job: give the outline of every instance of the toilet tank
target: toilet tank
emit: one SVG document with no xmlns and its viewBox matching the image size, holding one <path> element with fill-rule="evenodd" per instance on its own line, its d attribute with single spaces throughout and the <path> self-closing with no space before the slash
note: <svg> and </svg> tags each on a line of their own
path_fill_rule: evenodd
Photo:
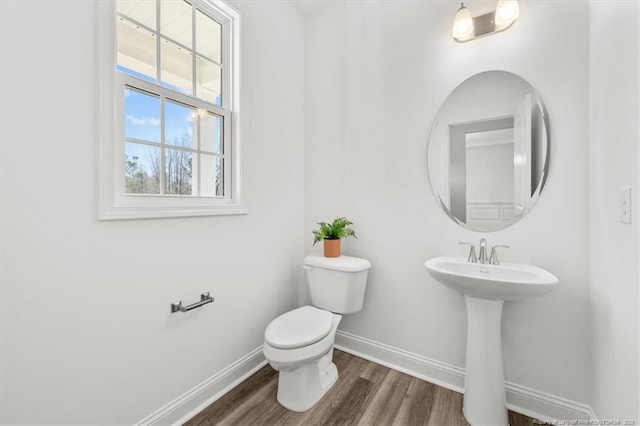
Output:
<svg viewBox="0 0 640 426">
<path fill-rule="evenodd" d="M 316 307 L 340 314 L 348 314 L 357 312 L 362 309 L 366 286 L 368 271 L 371 266 L 369 260 L 347 256 L 332 258 L 325 257 L 321 255 L 309 255 L 304 258 L 304 265 L 306 269 L 312 304 Z"/>
</svg>

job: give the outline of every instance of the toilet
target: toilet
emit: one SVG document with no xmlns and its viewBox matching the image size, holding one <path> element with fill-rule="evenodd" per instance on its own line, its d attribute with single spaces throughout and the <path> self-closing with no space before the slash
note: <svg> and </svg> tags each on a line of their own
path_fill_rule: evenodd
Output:
<svg viewBox="0 0 640 426">
<path fill-rule="evenodd" d="M 347 256 L 330 258 L 319 255 L 309 255 L 304 258 L 304 267 L 307 274 L 312 306 L 307 305 L 288 312 L 274 319 L 266 328 L 263 352 L 270 365 L 279 372 L 277 399 L 282 406 L 292 411 L 301 412 L 309 409 L 318 402 L 337 380 L 339 372 L 332 361 L 335 336 L 342 315 L 359 312 L 362 308 L 370 262 L 364 259 Z"/>
</svg>

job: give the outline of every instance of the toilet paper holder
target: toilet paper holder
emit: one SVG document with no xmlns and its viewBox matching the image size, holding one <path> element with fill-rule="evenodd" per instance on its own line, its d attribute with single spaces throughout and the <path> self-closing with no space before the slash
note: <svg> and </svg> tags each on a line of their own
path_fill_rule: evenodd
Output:
<svg viewBox="0 0 640 426">
<path fill-rule="evenodd" d="M 181 301 L 171 304 L 171 313 L 180 312 L 187 312 L 194 309 L 198 308 L 206 304 L 214 302 L 214 298 L 209 294 L 211 293 L 207 292 L 200 295 L 200 301 L 187 306 L 183 306 Z"/>
</svg>

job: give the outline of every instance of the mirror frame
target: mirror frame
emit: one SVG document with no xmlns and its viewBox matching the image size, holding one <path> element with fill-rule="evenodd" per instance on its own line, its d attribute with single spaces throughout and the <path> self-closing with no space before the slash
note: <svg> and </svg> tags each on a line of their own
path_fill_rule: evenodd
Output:
<svg viewBox="0 0 640 426">
<path fill-rule="evenodd" d="M 444 213 L 456 223 L 464 228 L 474 232 L 484 233 L 495 232 L 509 228 L 528 214 L 537 203 L 545 186 L 546 186 L 551 168 L 553 145 L 551 135 L 551 126 L 548 111 L 537 89 L 526 80 L 517 74 L 504 70 L 486 70 L 474 74 L 466 78 L 456 86 L 446 97 L 432 120 L 427 147 L 427 165 L 430 184 L 432 192 L 439 206 Z M 435 185 L 433 177 L 431 152 L 434 141 L 434 133 L 437 131 L 438 119 L 443 108 L 453 93 L 470 80 L 489 73 L 502 73 L 509 74 L 518 78 L 530 86 L 532 90 L 536 95 L 538 100 L 536 103 L 540 110 L 542 121 L 545 127 L 544 134 L 546 138 L 546 152 L 544 158 L 544 164 L 540 178 L 528 204 L 523 209 L 520 213 L 509 220 L 504 226 L 494 229 L 488 230 L 476 229 L 459 219 L 452 213 L 451 208 L 446 206 Z"/>
</svg>

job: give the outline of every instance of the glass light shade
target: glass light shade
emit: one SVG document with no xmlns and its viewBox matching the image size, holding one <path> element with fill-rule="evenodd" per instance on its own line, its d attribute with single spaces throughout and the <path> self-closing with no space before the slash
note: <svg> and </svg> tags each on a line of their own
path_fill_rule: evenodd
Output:
<svg viewBox="0 0 640 426">
<path fill-rule="evenodd" d="M 460 40 L 464 40 L 472 37 L 474 33 L 473 19 L 468 9 L 462 5 L 455 15 L 452 30 L 452 35 L 454 39 Z"/>
<path fill-rule="evenodd" d="M 517 0 L 499 0 L 497 4 L 495 15 L 495 24 L 498 26 L 507 26 L 514 22 L 518 18 L 519 14 L 519 6 Z"/>
</svg>

